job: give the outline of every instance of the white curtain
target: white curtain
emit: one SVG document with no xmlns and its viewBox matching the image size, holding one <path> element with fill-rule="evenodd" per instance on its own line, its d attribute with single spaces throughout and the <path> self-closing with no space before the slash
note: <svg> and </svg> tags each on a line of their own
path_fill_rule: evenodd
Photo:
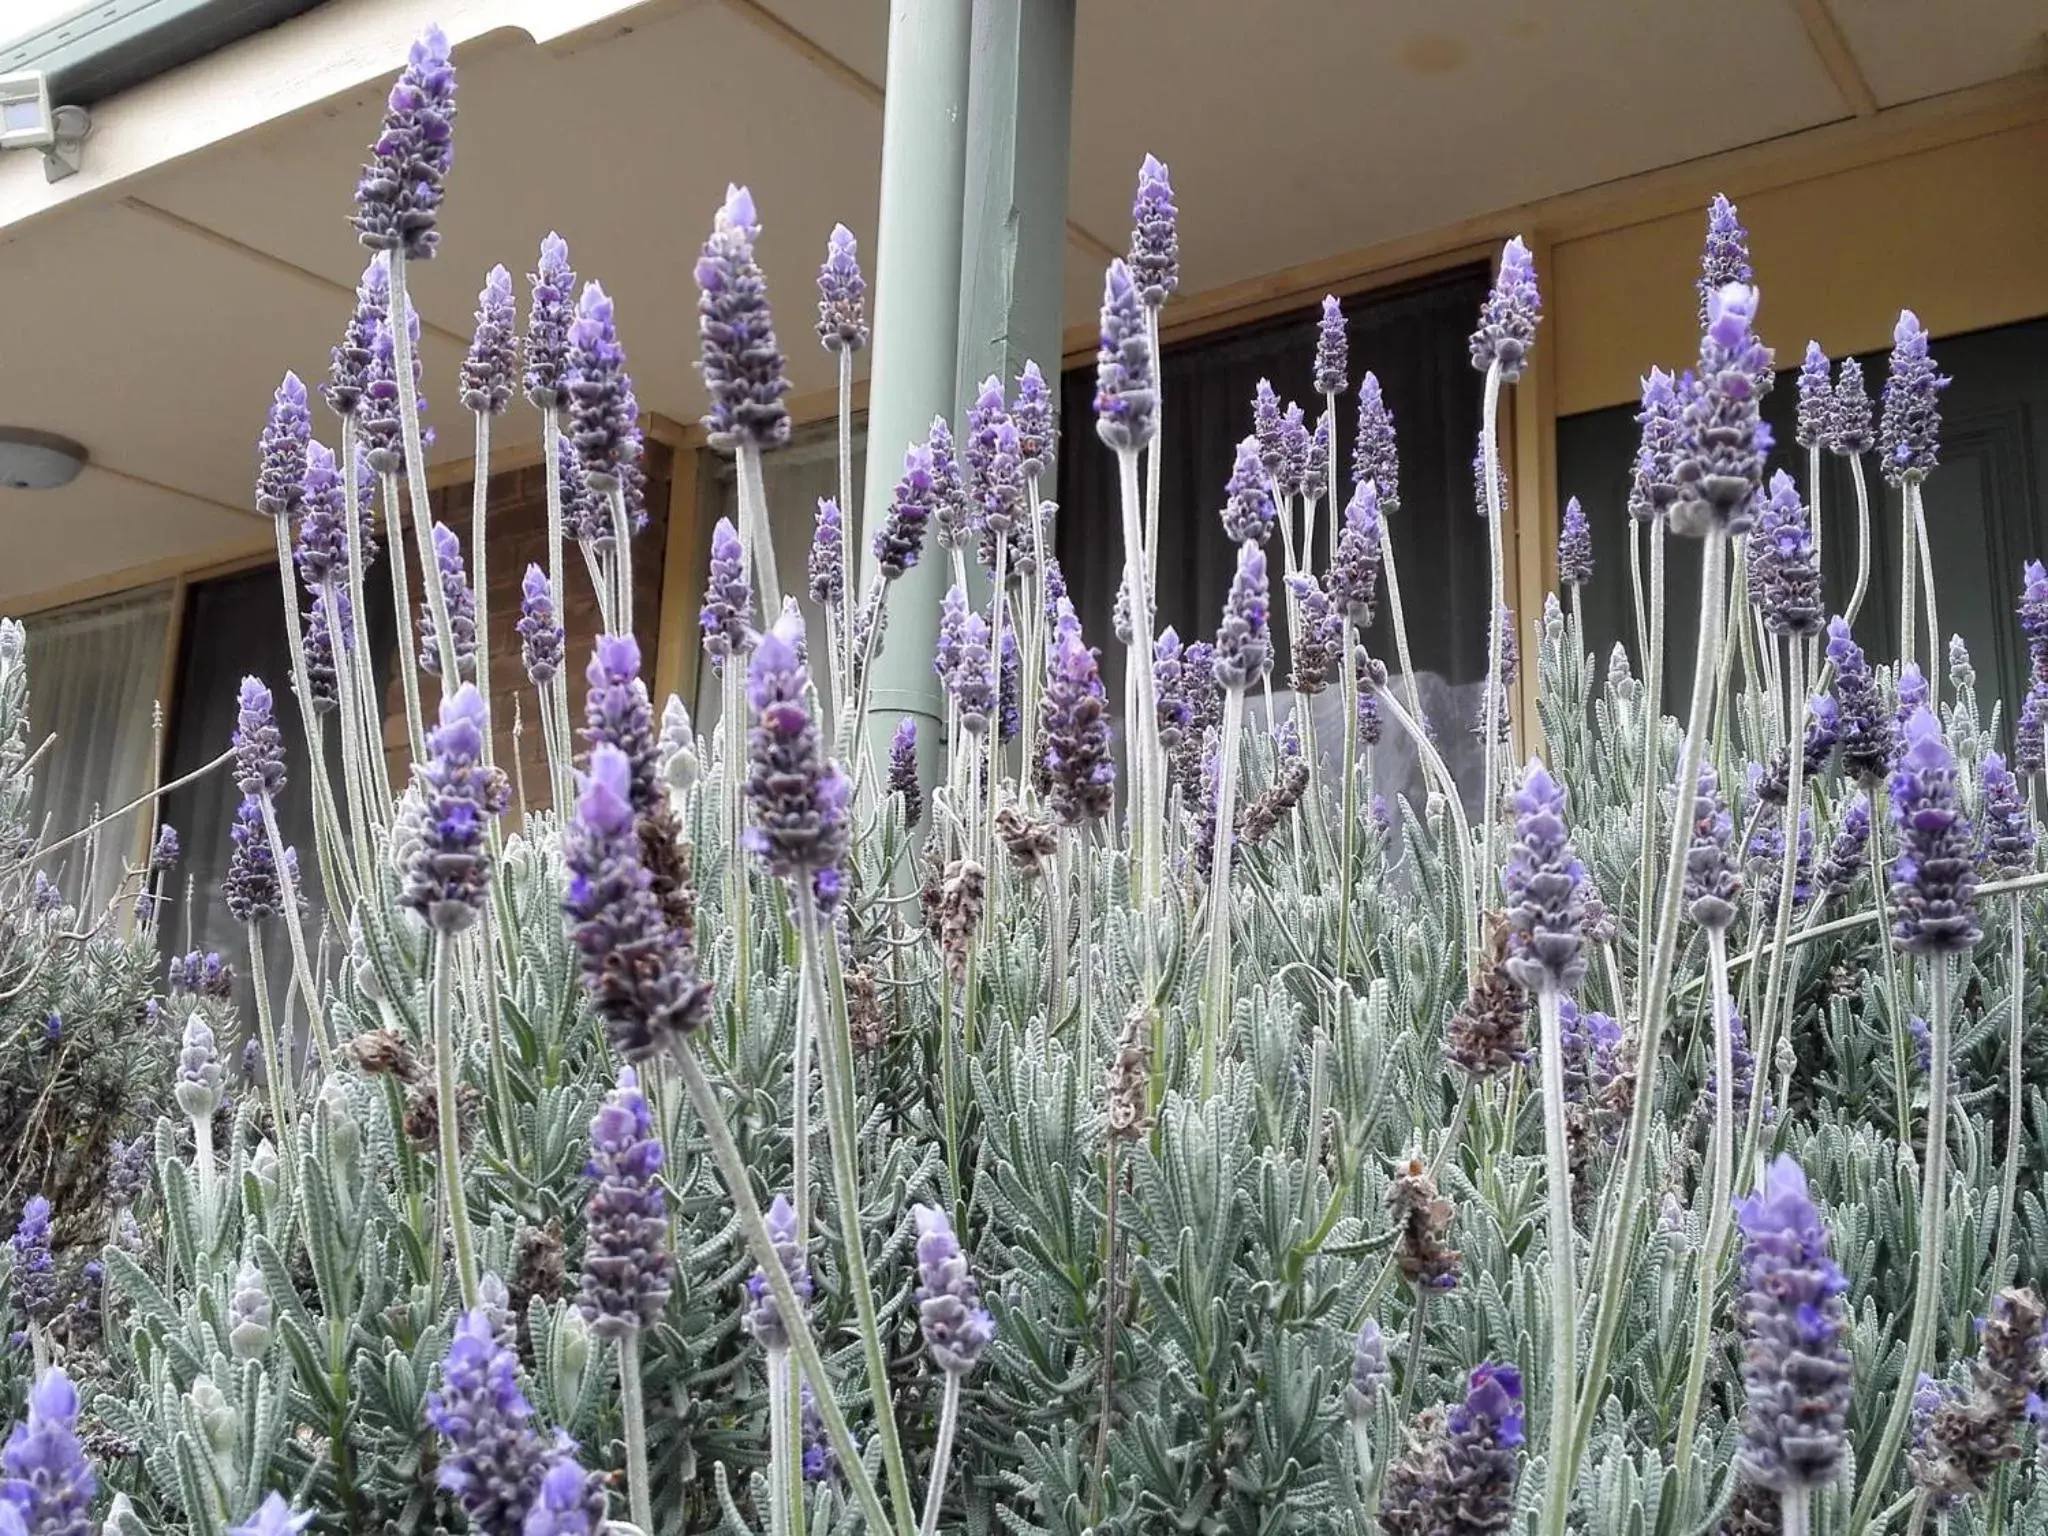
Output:
<svg viewBox="0 0 2048 1536">
<path fill-rule="evenodd" d="M 161 678 L 170 617 L 170 589 L 160 588 L 56 610 L 27 619 L 31 731 L 35 745 L 54 734 L 55 742 L 37 763 L 30 825 L 53 839 L 72 833 L 100 815 L 147 792 L 152 774 L 152 714 Z M 147 807 L 122 816 L 100 831 L 97 856 L 88 863 L 86 840 L 65 851 L 51 870 L 71 902 L 96 913 L 117 891 L 127 862 L 137 858 L 149 824 Z"/>
</svg>

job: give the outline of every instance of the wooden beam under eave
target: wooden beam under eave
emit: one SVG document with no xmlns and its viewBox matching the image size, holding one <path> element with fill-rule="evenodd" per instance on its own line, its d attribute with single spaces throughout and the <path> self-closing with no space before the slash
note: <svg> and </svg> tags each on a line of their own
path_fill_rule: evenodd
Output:
<svg viewBox="0 0 2048 1536">
<path fill-rule="evenodd" d="M 1880 105 L 1826 0 L 1790 0 L 1816 55 L 1849 108 L 1859 117 L 1873 117 L 1880 111 Z"/>
</svg>

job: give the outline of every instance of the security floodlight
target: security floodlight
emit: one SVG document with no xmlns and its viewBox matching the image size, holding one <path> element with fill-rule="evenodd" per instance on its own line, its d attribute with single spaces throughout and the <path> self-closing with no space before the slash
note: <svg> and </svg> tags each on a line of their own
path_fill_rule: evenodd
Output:
<svg viewBox="0 0 2048 1536">
<path fill-rule="evenodd" d="M 0 149 L 47 149 L 56 143 L 56 127 L 45 75 L 39 71 L 0 76 Z"/>
</svg>

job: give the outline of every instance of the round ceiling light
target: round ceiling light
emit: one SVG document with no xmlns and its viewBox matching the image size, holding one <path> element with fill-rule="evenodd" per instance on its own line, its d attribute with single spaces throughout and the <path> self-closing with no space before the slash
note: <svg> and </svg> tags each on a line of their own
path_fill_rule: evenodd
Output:
<svg viewBox="0 0 2048 1536">
<path fill-rule="evenodd" d="M 32 429 L 0 426 L 0 488 L 30 490 L 52 489 L 67 484 L 77 476 L 87 460 L 87 449 L 61 436 Z"/>
</svg>

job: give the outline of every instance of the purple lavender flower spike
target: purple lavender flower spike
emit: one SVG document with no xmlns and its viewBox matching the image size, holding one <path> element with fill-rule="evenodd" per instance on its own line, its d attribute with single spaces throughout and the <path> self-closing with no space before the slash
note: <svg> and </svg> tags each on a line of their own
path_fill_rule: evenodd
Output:
<svg viewBox="0 0 2048 1536">
<path fill-rule="evenodd" d="M 969 609 L 964 590 L 957 585 L 949 589 L 942 604 L 934 666 L 959 709 L 964 727 L 977 734 L 986 730 L 988 715 L 993 706 L 995 683 L 988 648 L 988 625 Z"/>
<path fill-rule="evenodd" d="M 721 670 L 729 657 L 745 655 L 754 646 L 751 587 L 746 574 L 743 546 L 731 520 L 721 517 L 713 529 L 709 579 L 705 602 L 700 614 L 706 652 L 715 670 Z"/>
<path fill-rule="evenodd" d="M 694 271 L 700 290 L 700 371 L 712 402 L 704 421 L 714 447 L 728 448 L 744 443 L 760 448 L 778 447 L 789 439 L 789 419 L 784 399 L 788 390 L 784 358 L 776 342 L 764 278 L 753 251 L 760 227 L 752 196 L 745 187 L 729 186 Z"/>
<path fill-rule="evenodd" d="M 255 676 L 245 676 L 240 686 L 236 726 L 232 738 L 235 782 L 243 794 L 275 797 L 285 785 L 285 756 L 282 736 L 274 721 L 272 696 L 269 689 Z"/>
<path fill-rule="evenodd" d="M 359 408 L 368 380 L 377 328 L 388 312 L 388 253 L 380 251 L 366 264 L 356 291 L 356 303 L 341 341 L 331 349 L 330 381 L 323 387 L 323 398 L 337 417 L 348 418 Z"/>
<path fill-rule="evenodd" d="M 1821 572 L 1807 512 L 1791 476 L 1782 469 L 1773 474 L 1766 503 L 1748 547 L 1765 627 L 1772 634 L 1805 636 L 1819 633 L 1823 622 Z"/>
<path fill-rule="evenodd" d="M 1128 266 L 1143 304 L 1157 311 L 1178 288 L 1179 265 L 1177 214 L 1167 166 L 1148 153 L 1142 162 L 1133 210 L 1133 225 Z"/>
<path fill-rule="evenodd" d="M 2016 610 L 2021 630 L 2031 649 L 2038 653 L 2048 649 L 2048 571 L 2039 560 L 2027 561 L 2023 569 L 2022 592 Z"/>
<path fill-rule="evenodd" d="M 184 992 L 223 1001 L 231 1000 L 235 983 L 235 970 L 215 950 L 204 953 L 194 950 L 183 956 L 174 956 L 167 964 L 167 985 L 173 993 Z"/>
<path fill-rule="evenodd" d="M 1219 685 L 1240 692 L 1265 675 L 1271 667 L 1271 644 L 1268 629 L 1269 588 L 1265 556 L 1255 543 L 1240 544 L 1235 576 L 1226 598 L 1223 615 L 1215 643 L 1215 674 Z"/>
<path fill-rule="evenodd" d="M 940 546 L 949 550 L 961 545 L 970 526 L 968 497 L 955 453 L 952 434 L 944 418 L 935 415 L 925 444 L 930 454 L 933 486 L 933 514 Z"/>
<path fill-rule="evenodd" d="M 1894 746 L 1894 727 L 1878 693 L 1876 681 L 1845 620 L 1838 616 L 1828 622 L 1827 658 L 1834 667 L 1833 693 L 1840 727 L 1839 748 L 1843 772 L 1867 787 L 1881 781 L 1890 767 Z"/>
<path fill-rule="evenodd" d="M 1893 823 L 1901 851 L 1890 872 L 1895 940 L 1909 953 L 1939 955 L 1969 951 L 1981 936 L 1973 908 L 1977 876 L 1971 828 L 1958 803 L 1956 764 L 1933 712 L 1923 707 L 1907 723 L 1903 750 L 1889 783 Z"/>
<path fill-rule="evenodd" d="M 159 825 L 149 860 L 149 869 L 152 874 L 168 873 L 176 868 L 181 859 L 181 842 L 176 827 L 167 821 Z"/>
<path fill-rule="evenodd" d="M 1730 1038 L 1732 1097 L 1731 1107 L 1739 1123 L 1746 1120 L 1756 1088 L 1755 1057 L 1749 1046 L 1745 1023 L 1731 1003 L 1726 1020 Z M 1718 1071 L 1710 1062 L 1710 1069 L 1702 1097 L 1702 1107 L 1711 1112 L 1720 1090 Z"/>
<path fill-rule="evenodd" d="M 1295 599 L 1299 619 L 1298 636 L 1294 644 L 1289 686 L 1295 693 L 1309 698 L 1325 690 L 1342 667 L 1343 615 L 1334 608 L 1318 580 L 1311 573 L 1303 572 L 1286 578 L 1287 587 Z"/>
<path fill-rule="evenodd" d="M 1261 463 L 1258 438 L 1248 435 L 1237 447 L 1233 471 L 1226 484 L 1226 501 L 1221 515 L 1226 535 L 1235 544 L 1255 542 L 1263 545 L 1270 539 L 1276 520 L 1275 508 L 1266 473 Z"/>
<path fill-rule="evenodd" d="M 1519 675 L 1519 651 L 1513 610 L 1503 605 L 1498 611 L 1500 668 L 1499 681 L 1503 690 L 1513 690 Z"/>
<path fill-rule="evenodd" d="M 1930 705 L 1929 688 L 1925 675 L 1916 661 L 1908 660 L 1901 664 L 1895 684 L 1897 707 L 1895 718 L 1901 738 L 1906 724 L 1917 710 Z"/>
<path fill-rule="evenodd" d="M 914 1211 L 918 1228 L 917 1257 L 920 1283 L 915 1294 L 923 1337 L 935 1363 L 948 1374 L 964 1375 L 972 1370 L 995 1335 L 995 1322 L 981 1305 L 979 1292 L 945 1211 L 933 1205 L 918 1205 Z"/>
<path fill-rule="evenodd" d="M 1186 673 L 1181 642 L 1175 628 L 1167 625 L 1154 644 L 1153 661 L 1154 692 L 1162 747 L 1170 751 L 1179 745 L 1192 719 L 1193 711 L 1186 689 Z M 1064 594 L 1053 606 L 1056 640 L 1065 615 L 1073 610 L 1071 603 Z M 1073 624 L 1078 633 L 1077 617 Z"/>
<path fill-rule="evenodd" d="M 1303 466 L 1301 493 L 1311 508 L 1321 500 L 1328 488 L 1332 447 L 1331 413 L 1326 411 L 1319 418 L 1313 431 L 1308 434 Z"/>
<path fill-rule="evenodd" d="M 313 1513 L 296 1513 L 282 1495 L 272 1490 L 249 1519 L 231 1529 L 230 1536 L 298 1536 L 314 1519 Z"/>
<path fill-rule="evenodd" d="M 1345 1415 L 1354 1422 L 1369 1418 L 1390 1377 L 1385 1339 L 1377 1319 L 1368 1318 L 1360 1327 L 1354 1339 L 1352 1372 L 1343 1396 Z"/>
<path fill-rule="evenodd" d="M 1113 806 L 1115 774 L 1106 696 L 1100 676 L 1098 651 L 1083 642 L 1080 625 L 1069 602 L 1061 599 L 1045 689 L 1041 700 L 1042 758 L 1048 806 L 1062 825 L 1075 827 L 1105 816 Z M 1178 637 L 1172 642 L 1178 674 Z M 1165 685 L 1155 674 L 1155 689 Z"/>
<path fill-rule="evenodd" d="M 1633 468 L 1629 511 L 1642 522 L 1667 515 L 1679 499 L 1678 465 L 1683 439 L 1682 409 L 1677 382 L 1669 372 L 1654 366 L 1641 382 L 1641 405 L 1635 418 L 1640 428 L 1640 442 Z"/>
<path fill-rule="evenodd" d="M 1282 405 L 1269 380 L 1261 378 L 1255 388 L 1252 413 L 1254 438 L 1257 444 L 1261 462 L 1269 478 L 1277 481 L 1283 470 L 1286 451 L 1284 440 L 1285 423 Z"/>
<path fill-rule="evenodd" d="M 1834 454 L 1844 457 L 1859 456 L 1870 451 L 1875 444 L 1872 403 L 1864 381 L 1861 366 L 1857 359 L 1850 357 L 1840 361 L 1830 399 L 1828 446 Z"/>
<path fill-rule="evenodd" d="M 2033 873 L 2036 834 L 2023 793 L 2001 754 L 1994 751 L 1986 753 L 1981 766 L 1983 837 L 1983 860 L 1985 871 L 1994 878 L 2011 878 Z"/>
<path fill-rule="evenodd" d="M 1274 475 L 1276 492 L 1284 496 L 1299 497 L 1305 493 L 1308 465 L 1312 452 L 1311 436 L 1301 406 L 1290 401 L 1281 419 L 1278 439 L 1279 463 Z"/>
<path fill-rule="evenodd" d="M 830 1443 L 816 1395 L 809 1381 L 804 1380 L 800 1390 L 800 1432 L 803 1445 L 802 1464 L 805 1481 L 814 1483 L 829 1481 L 837 1475 L 839 1468 L 838 1458 Z"/>
<path fill-rule="evenodd" d="M 836 224 L 830 234 L 826 259 L 818 272 L 819 314 L 817 332 L 827 352 L 857 351 L 867 346 L 870 336 L 865 314 L 866 284 L 858 262 L 856 237 L 842 224 Z"/>
<path fill-rule="evenodd" d="M 1564 816 L 1566 792 L 1539 760 L 1532 758 L 1512 803 L 1517 818 L 1516 833 L 1502 878 L 1509 935 L 1508 970 L 1530 992 L 1547 987 L 1561 993 L 1574 992 L 1586 969 L 1584 895 L 1586 871 L 1573 850 Z"/>
<path fill-rule="evenodd" d="M 765 1225 L 772 1246 L 796 1297 L 807 1302 L 814 1291 L 803 1246 L 799 1241 L 796 1214 L 787 1197 L 778 1193 L 766 1214 Z M 788 1350 L 789 1333 L 765 1271 L 757 1268 L 746 1282 L 747 1301 L 741 1316 L 742 1329 L 768 1350 Z"/>
<path fill-rule="evenodd" d="M 295 560 L 302 582 L 315 591 L 323 584 L 338 579 L 346 570 L 347 554 L 346 508 L 343 489 L 333 453 L 316 439 L 305 444 L 305 463 L 300 486 L 300 514 L 295 542 Z"/>
<path fill-rule="evenodd" d="M 427 1395 L 426 1418 L 445 1444 L 435 1477 L 440 1487 L 454 1497 L 476 1532 L 504 1536 L 520 1533 L 538 1495 L 548 1443 L 532 1422 L 533 1410 L 518 1386 L 518 1358 L 512 1346 L 498 1342 L 489 1310 L 479 1307 L 461 1316 L 443 1364 L 443 1385 Z"/>
<path fill-rule="evenodd" d="M 52 1209 L 49 1199 L 38 1193 L 27 1199 L 18 1226 L 8 1241 L 12 1254 L 11 1281 L 14 1302 L 32 1324 L 48 1324 L 58 1312 L 58 1299 L 51 1243 Z"/>
<path fill-rule="evenodd" d="M 1326 295 L 1322 300 L 1314 365 L 1316 391 L 1327 397 L 1341 396 L 1349 387 L 1348 367 L 1349 359 L 1346 325 L 1340 301 L 1334 295 Z"/>
<path fill-rule="evenodd" d="M 872 550 L 884 579 L 894 579 L 918 564 L 927 526 L 936 509 L 938 493 L 932 449 L 928 446 L 912 446 L 905 454 L 904 469 L 881 526 L 874 532 Z"/>
<path fill-rule="evenodd" d="M 486 704 L 473 683 L 466 682 L 441 701 L 438 726 L 428 734 L 428 761 L 416 771 L 423 804 L 422 834 L 407 867 L 398 903 L 417 912 L 442 934 L 459 933 L 473 924 L 486 901 L 492 869 L 486 840 L 489 821 L 505 809 L 508 796 L 504 776 L 483 763 L 482 754 L 489 723 Z"/>
<path fill-rule="evenodd" d="M 1027 360 L 1018 378 L 1011 408 L 1011 419 L 1018 435 L 1018 449 L 1022 474 L 1044 480 L 1050 474 L 1057 428 L 1049 386 L 1035 361 Z"/>
<path fill-rule="evenodd" d="M 651 1325 L 660 1317 L 670 1295 L 672 1262 L 668 1248 L 666 1198 L 658 1177 L 665 1157 L 633 1066 L 622 1067 L 617 1086 L 590 1124 L 591 1157 L 585 1173 L 598 1181 L 586 1207 L 588 1233 L 578 1307 L 597 1336 L 615 1339 Z"/>
<path fill-rule="evenodd" d="M 634 765 L 626 752 L 610 741 L 600 740 L 591 747 L 590 768 L 563 843 L 570 879 L 564 902 L 581 959 L 582 975 L 614 1049 L 630 1060 L 645 1059 L 677 1036 L 698 1028 L 708 1013 L 710 987 L 697 978 L 691 960 L 651 891 L 651 876 L 638 859 L 639 839 L 633 803 Z"/>
<path fill-rule="evenodd" d="M 1831 895 L 1847 895 L 1866 866 L 1866 850 L 1871 828 L 1870 803 L 1867 795 L 1860 793 L 1845 807 L 1839 828 L 1827 856 L 1821 863 L 1818 878 L 1821 889 Z"/>
<path fill-rule="evenodd" d="M 892 736 L 889 759 L 888 792 L 902 796 L 905 831 L 914 830 L 923 819 L 923 796 L 917 768 L 917 726 L 914 716 L 904 716 L 899 722 Z"/>
<path fill-rule="evenodd" d="M 641 655 L 637 641 L 631 636 L 599 635 L 585 672 L 587 686 L 583 739 L 590 744 L 607 743 L 622 750 L 630 764 L 629 804 L 637 817 L 647 815 L 664 801 L 660 783 L 660 756 L 651 703 L 641 675 Z"/>
<path fill-rule="evenodd" d="M 1742 1375 L 1748 1406 L 1736 1464 L 1743 1479 L 1780 1491 L 1810 1488 L 1832 1481 L 1846 1452 L 1846 1413 L 1852 1387 L 1844 1296 L 1849 1284 L 1828 1253 L 1828 1235 L 1810 1197 L 1805 1174 L 1789 1156 L 1783 1155 L 1765 1169 L 1759 1189 L 1737 1205 L 1737 1220 L 1741 1233 L 1741 1288 L 1736 1310 L 1746 1346 Z"/>
<path fill-rule="evenodd" d="M 1738 220 L 1735 207 L 1724 195 L 1716 194 L 1709 206 L 1707 233 L 1702 252 L 1700 275 L 1696 282 L 1701 328 L 1709 325 L 1713 294 L 1730 284 L 1750 285 L 1755 281 L 1748 250 L 1748 234 Z"/>
<path fill-rule="evenodd" d="M 1951 381 L 1938 373 L 1930 355 L 1928 333 L 1912 310 L 1902 310 L 1896 325 L 1889 370 L 1883 392 L 1883 408 L 1878 437 L 1882 473 L 1893 487 L 1922 480 L 1938 465 L 1940 422 L 1938 395 Z"/>
<path fill-rule="evenodd" d="M 1354 485 L 1370 480 L 1376 486 L 1379 505 L 1385 513 L 1391 514 L 1399 510 L 1399 462 L 1393 414 L 1385 401 L 1381 385 L 1375 373 L 1367 371 L 1360 382 L 1358 403 L 1359 417 L 1352 464 L 1351 480 Z"/>
<path fill-rule="evenodd" d="M 567 432 L 576 447 L 586 482 L 593 491 L 608 493 L 621 482 L 623 467 L 637 457 L 637 411 L 630 406 L 624 371 L 625 354 L 617 339 L 613 303 L 597 281 L 585 283 L 569 333 L 569 372 L 565 380 L 568 408 Z"/>
<path fill-rule="evenodd" d="M 302 627 L 302 654 L 308 692 L 307 705 L 314 713 L 325 714 L 337 707 L 339 700 L 334 639 L 328 627 L 326 605 L 316 596 L 304 611 Z M 337 605 L 345 610 L 348 601 L 345 590 L 336 590 Z"/>
<path fill-rule="evenodd" d="M 1377 1513 L 1380 1527 L 1389 1536 L 1486 1536 L 1508 1530 L 1513 1522 L 1518 1453 L 1524 1441 L 1523 1386 L 1518 1369 L 1486 1361 L 1471 1371 L 1466 1398 L 1440 1419 L 1430 1416 L 1411 1434 L 1403 1454 L 1386 1471 Z"/>
<path fill-rule="evenodd" d="M 1106 445 L 1119 451 L 1138 451 L 1149 442 L 1157 429 L 1155 363 L 1148 340 L 1141 298 L 1130 269 L 1118 258 L 1108 265 L 1101 316 L 1095 408 L 1098 435 Z"/>
<path fill-rule="evenodd" d="M 564 634 L 547 572 L 539 565 L 530 563 L 523 578 L 520 616 L 514 626 L 522 641 L 522 659 L 529 679 L 537 686 L 545 686 L 559 674 L 564 658 Z"/>
<path fill-rule="evenodd" d="M 845 549 L 842 514 L 834 498 L 818 498 L 816 520 L 808 565 L 810 592 L 813 599 L 829 613 L 836 614 L 843 599 L 845 587 Z"/>
<path fill-rule="evenodd" d="M 2037 657 L 2029 688 L 2023 699 L 2014 728 L 2013 769 L 2024 776 L 2044 772 L 2044 744 L 2048 741 L 2048 684 L 2048 667 Z"/>
<path fill-rule="evenodd" d="M 29 1388 L 26 1419 L 15 1425 L 0 1452 L 0 1506 L 12 1509 L 27 1536 L 90 1536 L 92 1507 L 98 1486 L 97 1475 L 76 1434 L 80 1400 L 70 1377 L 61 1366 L 51 1366 Z"/>
<path fill-rule="evenodd" d="M 581 1467 L 565 1442 L 559 1441 L 541 1476 L 537 1497 L 522 1526 L 519 1536 L 598 1536 L 607 1526 L 606 1478 Z"/>
<path fill-rule="evenodd" d="M 1003 626 L 997 652 L 998 686 L 997 722 L 1000 742 L 1010 742 L 1022 732 L 1022 662 L 1015 627 L 1007 622 Z"/>
<path fill-rule="evenodd" d="M 1498 363 L 1502 381 L 1509 384 L 1518 380 L 1523 372 L 1541 314 L 1541 305 L 1531 253 L 1519 236 L 1509 240 L 1502 250 L 1498 271 L 1469 344 L 1474 368 L 1485 373 Z"/>
<path fill-rule="evenodd" d="M 1828 446 L 1833 430 L 1834 404 L 1829 359 L 1816 341 L 1808 340 L 1797 382 L 1797 410 L 1795 440 L 1800 446 L 1812 449 Z"/>
<path fill-rule="evenodd" d="M 793 881 L 807 881 L 822 892 L 835 888 L 851 835 L 846 815 L 847 780 L 836 764 L 828 761 L 806 698 L 809 677 L 799 656 L 802 620 L 787 613 L 759 640 L 750 665 L 747 696 L 756 721 L 749 735 L 749 774 L 745 788 L 754 814 L 745 842 L 772 873 Z"/>
<path fill-rule="evenodd" d="M 1749 530 L 1772 436 L 1760 413 L 1756 379 L 1770 368 L 1770 352 L 1753 334 L 1759 296 L 1756 289 L 1732 283 L 1710 296 L 1708 324 L 1701 343 L 1697 382 L 1683 393 L 1680 447 L 1675 476 L 1681 493 L 1669 511 L 1672 531 L 1698 538 L 1717 528 L 1731 535 Z"/>
<path fill-rule="evenodd" d="M 475 413 L 500 416 L 509 404 L 517 368 L 515 304 L 509 271 L 501 264 L 491 267 L 478 299 L 472 343 L 461 369 L 460 387 L 463 404 Z"/>
<path fill-rule="evenodd" d="M 382 129 L 356 187 L 356 213 L 352 222 L 364 247 L 379 250 L 401 249 L 407 259 L 431 259 L 439 242 L 438 213 L 451 163 L 456 87 L 448 40 L 439 27 L 429 25 L 409 49 L 408 62 L 390 91 Z"/>
<path fill-rule="evenodd" d="M 474 677 L 476 626 L 475 598 L 469 585 L 459 537 L 443 523 L 434 522 L 431 533 L 436 560 L 435 578 L 441 587 L 450 628 L 457 678 L 466 679 Z M 420 668 L 430 676 L 441 677 L 441 656 L 435 633 L 431 601 L 423 596 L 420 614 Z"/>
<path fill-rule="evenodd" d="M 365 464 L 377 475 L 401 473 L 405 463 L 400 406 L 400 391 L 396 371 L 396 344 L 389 315 L 378 318 L 372 337 L 371 358 L 356 415 Z M 412 348 L 416 392 L 421 381 L 423 365 L 419 350 L 420 326 L 418 310 L 409 308 L 407 317 Z M 423 415 L 427 404 L 423 394 L 416 394 Z"/>
<path fill-rule="evenodd" d="M 253 501 L 258 512 L 275 518 L 295 518 L 301 507 L 311 425 L 306 389 L 295 373 L 287 372 L 275 393 L 258 446 L 259 464 Z"/>
<path fill-rule="evenodd" d="M 1733 820 L 1720 793 L 1717 774 L 1711 762 L 1702 762 L 1693 808 L 1693 832 L 1686 859 L 1684 893 L 1691 915 L 1703 928 L 1725 930 L 1735 919 L 1742 880 L 1732 855 Z"/>
<path fill-rule="evenodd" d="M 543 411 L 566 403 L 563 383 L 569 370 L 568 333 L 574 318 L 572 296 L 578 276 L 570 266 L 567 242 L 552 231 L 541 243 L 537 269 L 528 276 L 531 294 L 524 346 L 524 389 L 529 402 Z"/>
<path fill-rule="evenodd" d="M 1324 584 L 1332 605 L 1342 611 L 1354 627 L 1363 630 L 1371 625 L 1375 613 L 1380 552 L 1380 503 L 1374 480 L 1359 481 L 1346 508 Z"/>
</svg>

